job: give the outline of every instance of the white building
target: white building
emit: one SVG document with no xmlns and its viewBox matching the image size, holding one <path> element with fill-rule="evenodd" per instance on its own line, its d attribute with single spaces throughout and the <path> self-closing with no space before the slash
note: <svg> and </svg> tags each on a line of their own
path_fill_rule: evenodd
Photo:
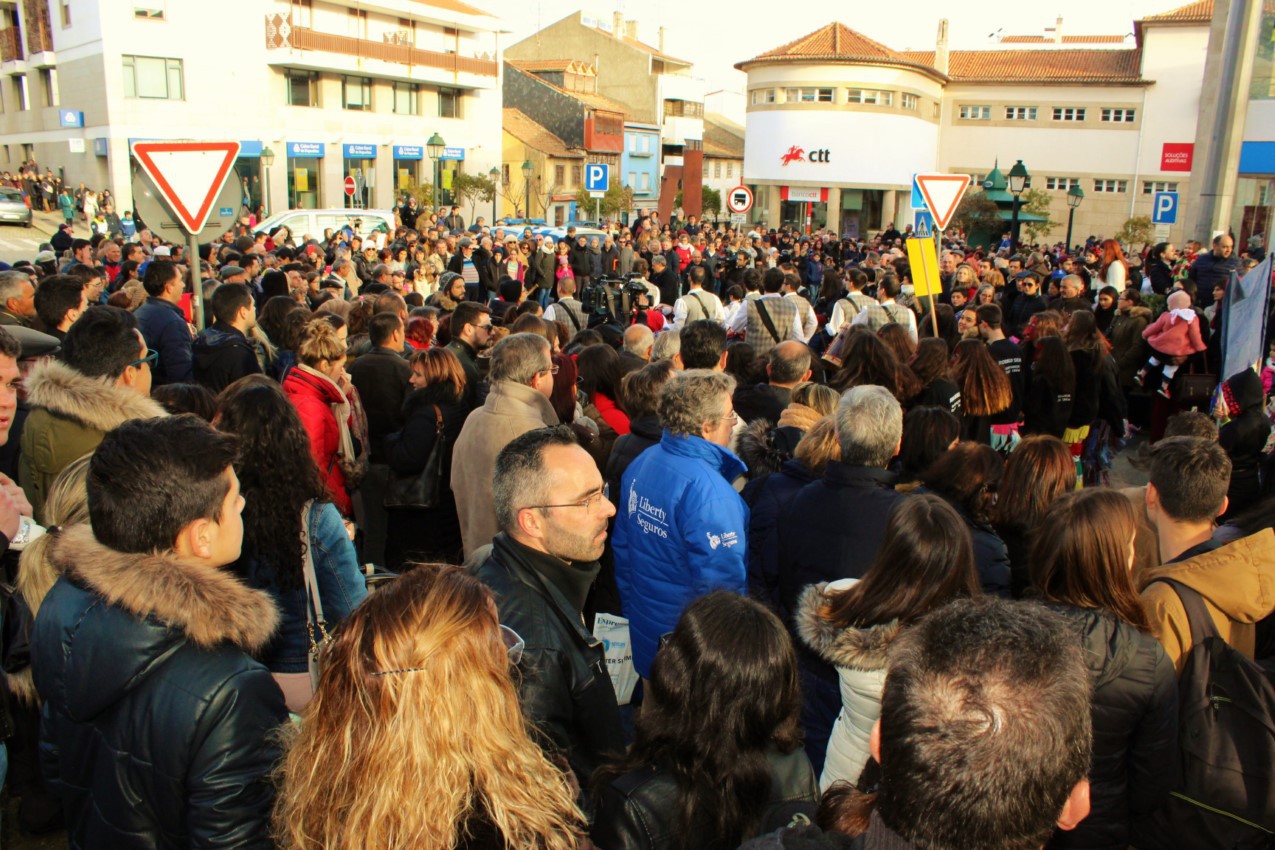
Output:
<svg viewBox="0 0 1275 850">
<path fill-rule="evenodd" d="M 440 168 L 445 188 L 456 170 L 484 174 L 499 162 L 501 112 L 499 26 L 491 15 L 457 0 L 223 0 L 215 5 L 179 0 L 115 0 L 87 3 L 64 0 L 15 0 L 3 3 L 18 13 L 0 17 L 0 99 L 1 167 L 13 169 L 30 157 L 62 173 L 67 184 L 111 189 L 122 209 L 130 205 L 130 141 L 170 139 L 233 139 L 243 143 L 236 175 L 254 205 L 265 201 L 264 172 L 268 171 L 270 206 L 274 209 L 352 205 L 389 207 L 404 180 L 433 183 L 425 142 L 437 132 L 448 147 Z M 356 177 L 358 192 L 348 200 L 341 189 L 347 175 Z M 273 168 L 261 168 L 262 150 L 273 152 Z"/>
<path fill-rule="evenodd" d="M 1067 218 L 1066 191 L 1076 182 L 1086 194 L 1076 216 L 1074 242 L 1089 234 L 1114 234 L 1130 216 L 1149 215 L 1155 191 L 1176 191 L 1186 197 L 1209 24 L 1170 13 L 1137 21 L 1137 47 L 1126 48 L 1115 37 L 1106 49 L 1081 49 L 1053 43 L 1041 48 L 948 51 L 943 21 L 935 51 L 897 52 L 837 23 L 735 66 L 748 73 L 745 178 L 757 194 L 754 218 L 771 223 L 807 223 L 854 235 L 912 223 L 911 175 L 926 171 L 967 173 L 980 182 L 998 159 L 1003 170 L 1021 158 L 1033 177 L 1030 186 L 1052 194 L 1051 219 L 1062 224 L 1049 237 L 1063 239 Z M 1183 239 L 1180 222 L 1168 238 Z"/>
</svg>

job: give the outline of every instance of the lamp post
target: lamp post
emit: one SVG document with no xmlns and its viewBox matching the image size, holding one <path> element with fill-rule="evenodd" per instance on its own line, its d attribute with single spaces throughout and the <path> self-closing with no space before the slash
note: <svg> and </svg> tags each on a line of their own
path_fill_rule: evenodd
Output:
<svg viewBox="0 0 1275 850">
<path fill-rule="evenodd" d="M 442 204 L 441 173 L 441 158 L 445 150 L 445 141 L 436 131 L 427 142 L 427 153 L 434 165 L 433 201 L 436 211 L 441 210 Z"/>
<path fill-rule="evenodd" d="M 262 149 L 260 156 L 261 161 L 264 168 L 265 198 L 264 196 L 267 217 L 272 211 L 270 200 L 270 191 L 269 172 L 274 160 L 275 156 L 272 150 L 267 146 Z"/>
<path fill-rule="evenodd" d="M 493 166 L 489 173 L 493 186 L 493 196 L 492 200 L 493 206 L 493 212 L 492 225 L 494 226 L 498 217 L 498 193 L 497 188 L 500 182 L 501 174 L 499 167 Z"/>
<path fill-rule="evenodd" d="M 1084 197 L 1084 193 L 1078 182 L 1072 185 L 1067 194 L 1067 203 L 1069 207 L 1069 214 L 1065 251 L 1068 255 L 1072 249 L 1072 234 L 1075 210 L 1081 203 Z"/>
<path fill-rule="evenodd" d="M 530 204 L 531 196 L 530 185 L 534 167 L 529 159 L 524 161 L 521 167 L 525 182 L 526 200 L 525 218 L 529 219 L 533 218 Z"/>
<path fill-rule="evenodd" d="M 1014 199 L 1013 204 L 1011 226 L 1011 253 L 1016 251 L 1019 243 L 1019 213 L 1020 197 L 1025 188 L 1030 175 L 1020 159 L 1010 170 L 1007 176 L 1008 188 Z"/>
</svg>

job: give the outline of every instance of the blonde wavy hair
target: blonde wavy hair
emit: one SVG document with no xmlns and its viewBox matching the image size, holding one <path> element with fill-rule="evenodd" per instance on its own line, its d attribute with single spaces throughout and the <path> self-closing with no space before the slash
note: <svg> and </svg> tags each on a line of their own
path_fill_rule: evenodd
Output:
<svg viewBox="0 0 1275 850">
<path fill-rule="evenodd" d="M 322 677 L 278 772 L 279 791 L 273 815 L 274 838 L 283 850 L 450 850 L 475 820 L 486 819 L 510 847 L 575 850 L 585 825 L 566 778 L 530 739 L 511 677 L 492 596 L 481 583 L 457 567 L 423 564 L 371 596 L 344 621 L 326 653 Z"/>
</svg>

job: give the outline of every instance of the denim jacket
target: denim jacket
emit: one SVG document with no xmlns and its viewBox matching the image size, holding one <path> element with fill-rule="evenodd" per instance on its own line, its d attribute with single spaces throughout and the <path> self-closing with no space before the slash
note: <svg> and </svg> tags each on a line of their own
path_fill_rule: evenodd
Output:
<svg viewBox="0 0 1275 850">
<path fill-rule="evenodd" d="M 323 614 L 329 632 L 367 596 L 366 581 L 338 510 L 331 502 L 316 502 L 311 505 L 310 522 L 311 548 Z M 279 629 L 259 654 L 259 659 L 272 673 L 303 673 L 307 671 L 307 655 L 309 644 L 306 628 L 306 590 L 299 574 L 297 587 L 281 590 L 276 579 L 276 565 L 245 554 L 234 568 L 251 586 L 265 590 L 274 598 L 281 615 Z"/>
</svg>

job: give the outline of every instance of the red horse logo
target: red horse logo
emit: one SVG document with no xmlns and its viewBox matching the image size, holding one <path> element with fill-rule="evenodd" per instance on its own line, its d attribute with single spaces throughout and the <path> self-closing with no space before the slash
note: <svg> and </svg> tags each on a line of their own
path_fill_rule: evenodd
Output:
<svg viewBox="0 0 1275 850">
<path fill-rule="evenodd" d="M 804 161 L 804 149 L 798 146 L 791 146 L 785 155 L 781 155 L 781 165 L 785 166 L 793 162 L 799 162 Z"/>
</svg>

